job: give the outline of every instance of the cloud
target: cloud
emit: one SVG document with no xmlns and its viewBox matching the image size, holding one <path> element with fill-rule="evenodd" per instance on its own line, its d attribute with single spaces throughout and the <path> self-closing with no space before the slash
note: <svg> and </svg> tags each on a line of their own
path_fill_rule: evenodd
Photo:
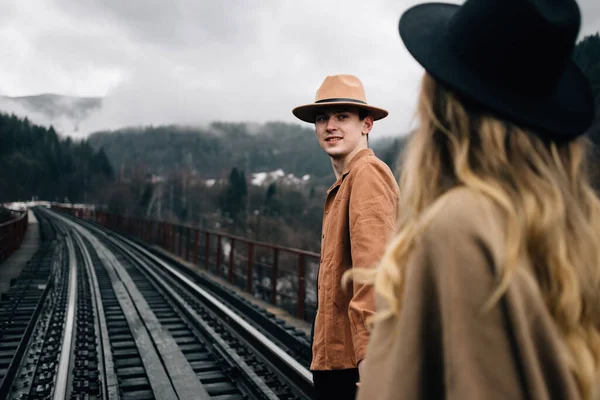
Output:
<svg viewBox="0 0 600 400">
<path fill-rule="evenodd" d="M 596 0 L 579 0 L 578 3 L 580 7 L 580 11 L 582 16 L 582 26 L 580 31 L 579 38 L 592 34 L 600 32 L 600 3 Z"/>
<path fill-rule="evenodd" d="M 52 126 L 59 135 L 64 136 L 80 137 L 83 135 L 78 135 L 77 124 L 77 119 L 66 115 L 60 115 L 51 117 L 44 113 L 35 110 L 9 98 L 0 97 L 0 109 L 2 113 L 11 114 L 24 117 L 25 116 L 33 123 L 39 125 L 48 127 Z"/>
<path fill-rule="evenodd" d="M 171 123 L 201 124 L 216 120 L 265 122 L 275 120 L 300 123 L 290 113 L 294 106 L 313 101 L 316 90 L 326 75 L 350 72 L 360 77 L 365 86 L 368 102 L 390 110 L 389 117 L 375 124 L 374 134 L 395 135 L 407 132 L 411 127 L 422 69 L 406 51 L 397 33 L 398 18 L 405 9 L 422 1 L 414 0 L 348 0 L 343 3 L 319 0 L 266 0 L 259 2 L 244 0 L 203 1 L 191 0 L 146 0 L 142 4 L 119 0 L 29 0 L 18 2 L 4 2 L 0 6 L 0 21 L 5 21 L 0 36 L 0 93 L 10 95 L 19 95 L 52 92 L 83 96 L 106 96 L 102 110 L 80 126 L 77 136 L 101 129 L 115 129 L 123 126 Z M 596 0 L 580 0 L 585 32 L 600 28 L 600 13 Z"/>
</svg>

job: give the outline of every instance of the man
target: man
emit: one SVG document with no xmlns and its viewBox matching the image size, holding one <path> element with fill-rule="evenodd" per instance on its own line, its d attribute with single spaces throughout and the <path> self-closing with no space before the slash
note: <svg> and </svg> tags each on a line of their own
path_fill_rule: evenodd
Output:
<svg viewBox="0 0 600 400">
<path fill-rule="evenodd" d="M 395 179 L 388 166 L 375 156 L 372 150 L 368 148 L 368 135 L 373 127 L 374 121 L 384 118 L 389 114 L 386 110 L 368 105 L 362 83 L 357 77 L 350 75 L 327 76 L 317 92 L 315 102 L 294 108 L 293 114 L 303 121 L 315 124 L 316 135 L 320 145 L 329 156 L 337 180 L 327 192 L 322 227 L 321 260 L 317 281 L 317 312 L 313 326 L 312 361 L 310 368 L 313 373 L 316 399 L 354 399 L 369 336 L 365 321 L 375 310 L 373 287 L 353 283 L 351 288 L 342 286 L 342 274 L 352 268 L 372 268 L 376 266 L 395 227 L 399 190 Z"/>
</svg>

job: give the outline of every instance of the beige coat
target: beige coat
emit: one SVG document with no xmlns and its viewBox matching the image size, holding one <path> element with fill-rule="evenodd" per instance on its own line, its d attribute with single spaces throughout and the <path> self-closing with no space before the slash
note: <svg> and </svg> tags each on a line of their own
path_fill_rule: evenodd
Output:
<svg viewBox="0 0 600 400">
<path fill-rule="evenodd" d="M 355 284 L 347 288 L 342 287 L 341 282 L 344 272 L 351 268 L 371 268 L 377 265 L 384 251 L 387 241 L 393 233 L 397 214 L 398 186 L 388 166 L 376 157 L 371 149 L 364 149 L 355 155 L 342 175 L 327 192 L 322 229 L 321 260 L 318 276 L 318 309 L 315 321 L 314 330 L 312 370 L 328 370 L 354 368 L 364 357 L 369 338 L 365 321 L 375 310 L 375 300 L 372 286 Z"/>
<path fill-rule="evenodd" d="M 528 264 L 520 265 L 520 272 L 512 278 L 506 297 L 487 314 L 480 309 L 495 287 L 494 276 L 504 257 L 504 224 L 498 208 L 489 200 L 466 189 L 453 189 L 446 197 L 447 202 L 426 230 L 409 261 L 401 316 L 375 326 L 367 351 L 365 370 L 358 396 L 358 400 L 425 399 L 442 399 L 455 400 L 470 399 L 503 400 L 579 399 L 575 381 L 567 369 L 565 359 L 566 350 L 528 270 Z"/>
</svg>

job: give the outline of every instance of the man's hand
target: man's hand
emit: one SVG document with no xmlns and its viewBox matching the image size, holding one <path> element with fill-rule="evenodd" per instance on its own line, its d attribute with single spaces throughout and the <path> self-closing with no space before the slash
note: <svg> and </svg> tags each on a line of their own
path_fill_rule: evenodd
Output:
<svg viewBox="0 0 600 400">
<path fill-rule="evenodd" d="M 360 380 L 363 375 L 364 365 L 364 360 L 360 360 L 362 361 L 359 361 L 358 365 L 357 365 L 359 373 L 359 380 L 356 384 L 359 388 L 360 386 Z"/>
</svg>

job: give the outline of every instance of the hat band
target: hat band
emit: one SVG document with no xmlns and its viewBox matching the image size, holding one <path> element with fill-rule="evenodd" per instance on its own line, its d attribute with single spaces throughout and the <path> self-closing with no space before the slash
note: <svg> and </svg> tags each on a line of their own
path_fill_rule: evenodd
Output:
<svg viewBox="0 0 600 400">
<path fill-rule="evenodd" d="M 317 103 L 321 103 L 340 102 L 350 102 L 355 103 L 362 104 L 366 105 L 367 103 L 363 101 L 355 99 L 347 98 L 327 98 L 329 99 L 324 99 L 316 101 L 314 102 Z"/>
</svg>

